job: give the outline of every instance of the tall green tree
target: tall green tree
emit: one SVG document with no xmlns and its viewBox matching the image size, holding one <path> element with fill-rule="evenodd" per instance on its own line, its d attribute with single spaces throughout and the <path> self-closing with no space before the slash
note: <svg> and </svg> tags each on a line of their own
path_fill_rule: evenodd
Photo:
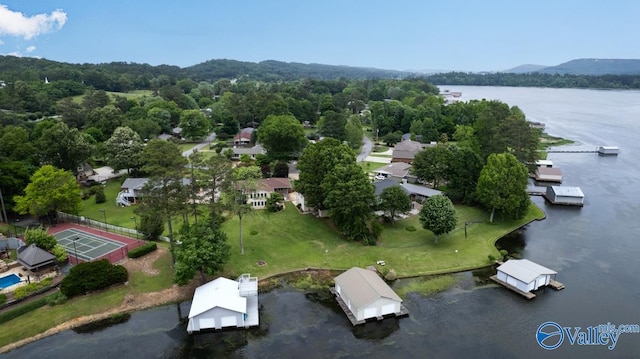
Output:
<svg viewBox="0 0 640 359">
<path fill-rule="evenodd" d="M 39 150 L 42 162 L 47 163 L 59 168 L 76 173 L 78 165 L 88 161 L 93 151 L 93 147 L 79 131 L 74 128 L 70 128 L 62 122 L 57 122 L 50 128 L 42 133 L 41 137 L 35 142 Z"/>
<path fill-rule="evenodd" d="M 358 115 L 351 115 L 349 118 L 345 128 L 345 139 L 352 149 L 357 149 L 361 147 L 363 142 L 363 138 L 364 134 L 360 120 Z"/>
<path fill-rule="evenodd" d="M 374 193 L 374 187 L 371 183 L 368 177 L 355 162 L 337 165 L 325 178 L 322 184 L 322 188 L 326 195 L 326 204 L 329 209 L 330 216 L 335 225 L 346 238 L 350 240 L 359 240 L 368 244 L 376 243 L 370 241 L 370 232 L 368 228 L 368 220 L 372 217 L 375 198 Z"/>
<path fill-rule="evenodd" d="M 74 176 L 71 172 L 56 168 L 50 165 L 44 165 L 31 176 L 31 182 L 26 186 L 24 196 L 13 196 L 16 203 L 14 209 L 19 213 L 24 214 L 28 213 L 35 216 L 46 216 L 52 224 L 56 211 L 62 211 L 74 213 L 78 212 L 81 201 L 81 190 Z"/>
<path fill-rule="evenodd" d="M 423 228 L 430 231 L 434 234 L 435 242 L 437 245 L 439 236 L 450 232 L 456 227 L 457 219 L 456 211 L 450 199 L 443 195 L 437 195 L 428 198 L 423 205 L 419 215 L 419 220 Z"/>
<path fill-rule="evenodd" d="M 231 163 L 228 159 L 221 155 L 211 156 L 204 156 L 200 151 L 189 157 L 194 167 L 194 177 L 197 188 L 202 190 L 205 194 L 204 198 L 209 210 L 209 217 L 212 222 L 211 224 L 212 228 L 217 228 L 222 223 L 223 219 L 224 204 L 220 196 L 228 191 L 232 181 L 232 167 Z"/>
<path fill-rule="evenodd" d="M 468 204 L 472 203 L 475 199 L 476 188 L 481 171 L 483 167 L 483 163 L 481 157 L 474 151 L 467 147 L 459 148 L 455 146 L 452 150 L 452 154 L 448 168 L 448 193 L 454 197 L 459 199 Z"/>
<path fill-rule="evenodd" d="M 294 117 L 290 115 L 268 115 L 257 131 L 258 136 L 258 140 L 264 147 L 271 158 L 287 160 L 293 156 L 301 152 L 308 142 L 306 138 L 304 128 L 300 122 Z"/>
<path fill-rule="evenodd" d="M 215 228 L 211 228 L 208 220 L 188 227 L 187 231 L 181 237 L 180 243 L 176 248 L 176 262 L 175 266 L 176 270 L 175 277 L 177 283 L 183 285 L 187 283 L 199 272 L 201 277 L 202 284 L 206 283 L 206 274 L 212 275 L 223 268 L 230 255 L 230 247 L 227 241 L 227 237 L 225 233 Z"/>
<path fill-rule="evenodd" d="M 138 134 L 129 127 L 117 127 L 113 134 L 104 144 L 104 149 L 107 163 L 115 170 L 127 169 L 128 173 L 132 168 L 136 169 L 140 167 L 142 163 L 142 155 L 144 148 L 144 144 Z"/>
<path fill-rule="evenodd" d="M 174 237 L 172 219 L 175 215 L 185 210 L 185 204 L 187 201 L 187 193 L 183 184 L 184 172 L 187 161 L 181 154 L 180 149 L 174 144 L 167 141 L 153 140 L 148 143 L 143 152 L 144 163 L 142 167 L 142 171 L 150 175 L 150 179 L 143 189 L 144 197 L 144 201 L 148 209 L 147 213 L 161 213 L 167 223 L 169 232 L 170 244 L 173 263 L 175 263 L 174 248 Z"/>
<path fill-rule="evenodd" d="M 322 185 L 326 177 L 338 166 L 344 166 L 355 162 L 356 157 L 353 151 L 346 145 L 335 139 L 328 138 L 306 147 L 298 161 L 299 176 L 299 180 L 295 182 L 296 191 L 302 193 L 308 206 L 319 210 L 327 208 L 325 201 L 327 194 Z"/>
<path fill-rule="evenodd" d="M 189 140 L 200 139 L 206 136 L 209 132 L 209 127 L 210 123 L 203 113 L 198 110 L 184 110 L 181 116 L 179 125 L 182 129 L 182 135 Z"/>
<path fill-rule="evenodd" d="M 433 187 L 436 188 L 440 185 L 442 181 L 446 180 L 449 173 L 449 165 L 451 161 L 452 154 L 450 149 L 444 145 L 438 145 L 434 147 L 428 147 L 416 154 L 413 162 L 412 173 L 420 179 L 428 181 L 433 183 Z"/>
<path fill-rule="evenodd" d="M 346 140 L 346 126 L 347 120 L 345 114 L 340 112 L 330 111 L 325 111 L 320 119 L 318 123 L 318 131 L 322 136 L 336 139 L 342 142 Z"/>
<path fill-rule="evenodd" d="M 250 195 L 257 190 L 258 181 L 262 176 L 260 168 L 256 166 L 249 166 L 247 167 L 236 167 L 232 173 L 232 186 L 230 187 L 230 191 L 227 195 L 227 208 L 234 214 L 238 216 L 239 222 L 239 235 L 241 254 L 242 256 L 244 253 L 244 248 L 242 226 L 242 220 L 245 215 L 251 212 L 252 208 L 250 203 L 248 201 Z"/>
<path fill-rule="evenodd" d="M 379 207 L 388 214 L 393 225 L 395 225 L 395 219 L 397 215 L 406 214 L 411 210 L 411 201 L 408 195 L 402 187 L 398 186 L 393 186 L 384 189 L 381 194 Z"/>
<path fill-rule="evenodd" d="M 487 208 L 491 210 L 490 222 L 493 222 L 494 215 L 496 210 L 500 211 L 509 218 L 520 219 L 526 215 L 530 203 L 530 199 L 526 190 L 528 179 L 528 170 L 516 157 L 509 153 L 502 153 L 500 154 L 493 154 L 488 157 L 487 163 L 483 168 L 479 176 L 476 192 L 478 200 Z"/>
</svg>

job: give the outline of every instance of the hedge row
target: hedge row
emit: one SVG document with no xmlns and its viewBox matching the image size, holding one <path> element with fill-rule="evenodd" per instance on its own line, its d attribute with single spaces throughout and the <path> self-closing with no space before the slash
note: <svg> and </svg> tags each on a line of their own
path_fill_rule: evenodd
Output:
<svg viewBox="0 0 640 359">
<path fill-rule="evenodd" d="M 0 313 L 0 324 L 4 323 L 30 312 L 46 305 L 47 303 L 48 297 L 43 297 L 27 303 L 23 305 L 19 306 L 15 309 L 6 311 L 7 312 Z"/>
<path fill-rule="evenodd" d="M 157 249 L 157 243 L 153 242 L 150 242 L 143 245 L 133 249 L 128 252 L 128 257 L 131 258 L 138 258 L 144 255 L 154 251 Z"/>
<path fill-rule="evenodd" d="M 44 288 L 48 288 L 51 284 L 53 279 L 51 278 L 47 278 L 39 282 L 33 282 L 23 286 L 16 288 L 14 292 L 14 298 L 19 299 L 23 298 Z"/>
<path fill-rule="evenodd" d="M 88 292 L 103 289 L 115 284 L 127 282 L 128 278 L 128 272 L 123 266 L 117 265 L 112 265 L 108 260 L 105 259 L 92 262 L 81 263 L 71 268 L 70 272 L 62 281 L 60 287 L 61 292 L 68 298 L 78 295 L 84 294 Z"/>
</svg>

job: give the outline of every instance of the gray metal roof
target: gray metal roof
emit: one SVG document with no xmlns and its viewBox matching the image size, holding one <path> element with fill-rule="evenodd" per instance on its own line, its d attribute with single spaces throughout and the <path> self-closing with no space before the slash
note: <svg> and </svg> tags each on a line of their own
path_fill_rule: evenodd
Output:
<svg viewBox="0 0 640 359">
<path fill-rule="evenodd" d="M 549 275 L 558 274 L 555 271 L 525 259 L 515 260 L 512 259 L 499 266 L 497 270 L 505 273 L 523 282 L 527 283 L 531 282 L 541 275 Z"/>
<path fill-rule="evenodd" d="M 143 188 L 143 186 L 150 180 L 147 178 L 127 178 L 120 187 L 124 189 L 129 189 L 138 190 Z"/>
<path fill-rule="evenodd" d="M 394 162 L 386 165 L 373 171 L 375 173 L 379 173 L 387 175 L 391 175 L 397 177 L 403 177 L 409 174 L 409 170 L 412 166 L 410 164 L 403 162 Z"/>
<path fill-rule="evenodd" d="M 416 194 L 420 195 L 424 197 L 430 197 L 443 194 L 441 191 L 422 186 L 408 183 L 404 183 L 400 185 L 410 194 Z"/>
<path fill-rule="evenodd" d="M 380 298 L 386 298 L 400 302 L 403 301 L 384 281 L 378 274 L 370 270 L 354 267 L 350 269 L 334 278 L 335 282 L 340 286 L 341 290 L 351 301 L 355 308 L 359 309 L 375 301 Z"/>
<path fill-rule="evenodd" d="M 552 189 L 554 193 L 558 196 L 571 197 L 576 197 L 583 198 L 584 196 L 583 192 L 581 191 L 580 187 L 576 187 L 556 186 L 552 186 Z"/>
<path fill-rule="evenodd" d="M 384 189 L 389 188 L 394 186 L 398 186 L 402 187 L 399 183 L 391 179 L 386 179 L 381 181 L 377 181 L 373 183 L 374 187 L 374 191 L 376 196 L 380 196 L 384 190 Z M 402 189 L 406 192 L 404 188 Z"/>
<path fill-rule="evenodd" d="M 17 250 L 18 252 L 18 262 L 29 269 L 33 269 L 38 268 L 45 265 L 52 264 L 56 262 L 56 257 L 52 254 L 38 247 L 34 244 L 29 245 L 31 246 L 25 247 L 21 247 Z"/>
</svg>

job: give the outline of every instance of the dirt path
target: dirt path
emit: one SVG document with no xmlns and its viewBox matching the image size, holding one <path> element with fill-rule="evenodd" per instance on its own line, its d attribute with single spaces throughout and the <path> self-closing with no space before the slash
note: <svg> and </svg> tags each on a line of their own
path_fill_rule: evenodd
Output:
<svg viewBox="0 0 640 359">
<path fill-rule="evenodd" d="M 172 287 L 158 292 L 135 294 L 130 293 L 126 295 L 120 306 L 111 309 L 105 312 L 87 316 L 78 317 L 56 326 L 44 332 L 0 348 L 0 353 L 6 352 L 29 343 L 34 342 L 48 336 L 89 323 L 110 317 L 115 314 L 137 311 L 165 304 L 177 302 L 191 299 L 198 284 L 198 281 L 193 281 L 187 285 L 183 286 L 172 285 Z M 127 258 L 120 262 L 129 272 L 137 272 L 141 271 L 150 276 L 157 275 L 158 271 L 153 268 L 153 263 L 161 256 L 167 252 L 167 249 L 160 248 L 152 253 L 137 259 L 131 259 Z"/>
</svg>

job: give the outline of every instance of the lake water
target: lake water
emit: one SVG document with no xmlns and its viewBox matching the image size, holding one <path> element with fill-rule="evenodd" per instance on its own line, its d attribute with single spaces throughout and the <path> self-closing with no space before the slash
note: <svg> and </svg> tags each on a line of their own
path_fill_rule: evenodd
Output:
<svg viewBox="0 0 640 359">
<path fill-rule="evenodd" d="M 180 314 L 188 314 L 189 303 L 161 307 L 135 313 L 124 323 L 82 333 L 67 331 L 2 355 L 7 358 L 76 358 L 99 357 L 136 358 L 346 358 L 534 358 L 545 357 L 568 358 L 632 357 L 640 355 L 640 334 L 621 334 L 613 351 L 602 345 L 579 346 L 570 344 L 567 336 L 560 347 L 550 352 L 542 348 L 536 342 L 536 331 L 543 322 L 552 321 L 562 326 L 585 328 L 602 324 L 640 324 L 640 260 L 640 160 L 640 91 L 627 91 L 447 86 L 451 91 L 462 91 L 462 99 L 496 99 L 521 108 L 529 119 L 546 123 L 546 133 L 576 140 L 576 147 L 593 148 L 600 145 L 619 146 L 622 152 L 616 157 L 605 157 L 594 154 L 550 154 L 549 158 L 563 171 L 563 186 L 580 186 L 587 198 L 583 208 L 552 207 L 538 197 L 532 198 L 547 214 L 547 219 L 535 223 L 501 241 L 502 245 L 520 253 L 523 257 L 558 271 L 557 279 L 567 286 L 563 291 L 538 291 L 535 300 L 528 301 L 505 289 L 486 282 L 486 277 L 494 272 L 487 270 L 457 274 L 460 283 L 451 290 L 429 297 L 410 294 L 404 303 L 411 313 L 409 317 L 368 324 L 354 329 L 326 293 L 306 293 L 289 288 L 280 288 L 261 295 L 261 324 L 258 330 L 224 332 L 195 338 L 186 334 Z"/>
</svg>

